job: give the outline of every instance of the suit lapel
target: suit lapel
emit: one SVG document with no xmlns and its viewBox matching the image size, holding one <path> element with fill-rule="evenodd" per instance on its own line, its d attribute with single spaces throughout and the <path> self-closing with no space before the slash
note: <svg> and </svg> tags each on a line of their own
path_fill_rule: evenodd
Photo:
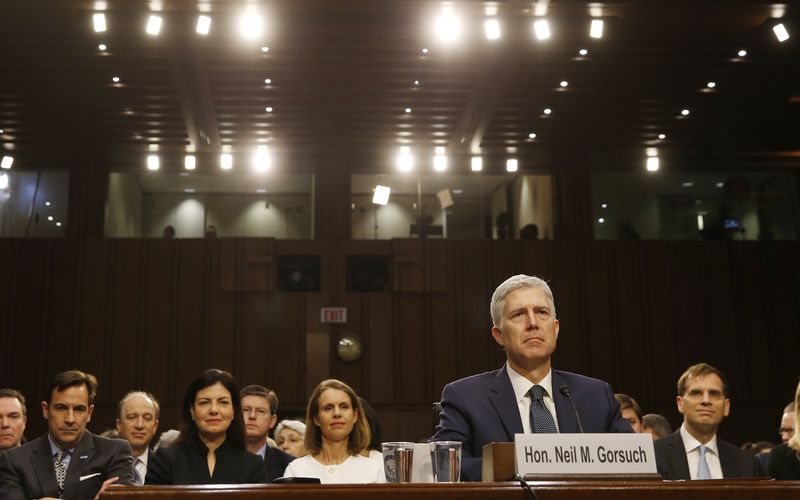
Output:
<svg viewBox="0 0 800 500">
<path fill-rule="evenodd" d="M 496 372 L 495 377 L 490 386 L 489 399 L 500 419 L 507 434 L 507 441 L 514 441 L 514 435 L 518 433 L 523 433 L 523 428 L 514 391 L 507 373 L 505 366 Z"/>
<path fill-rule="evenodd" d="M 50 445 L 47 434 L 39 438 L 37 445 L 33 448 L 33 452 L 31 456 L 32 468 L 36 476 L 41 492 L 41 496 L 57 496 L 58 492 L 58 487 L 56 479 Z"/>
<path fill-rule="evenodd" d="M 84 430 L 84 433 L 74 451 L 71 457 L 65 480 L 64 493 L 64 498 L 77 498 L 76 494 L 80 481 L 80 477 L 83 473 L 86 463 L 90 461 L 94 452 L 94 443 L 92 435 L 88 430 Z"/>
<path fill-rule="evenodd" d="M 723 441 L 717 438 L 717 446 L 719 454 L 719 458 L 723 475 L 723 478 L 731 478 L 740 477 L 743 475 L 738 473 L 736 459 L 735 457 L 725 445 Z"/>
<path fill-rule="evenodd" d="M 668 455 L 672 468 L 676 475 L 676 478 L 680 479 L 684 478 L 691 479 L 686 450 L 679 430 L 672 434 L 673 438 L 668 441 Z"/>
<path fill-rule="evenodd" d="M 561 393 L 559 389 L 565 382 L 558 371 L 553 370 L 551 379 L 552 385 L 552 392 L 551 396 L 555 404 L 557 420 L 560 433 L 578 433 L 577 421 L 575 417 L 575 412 L 568 398 Z"/>
</svg>

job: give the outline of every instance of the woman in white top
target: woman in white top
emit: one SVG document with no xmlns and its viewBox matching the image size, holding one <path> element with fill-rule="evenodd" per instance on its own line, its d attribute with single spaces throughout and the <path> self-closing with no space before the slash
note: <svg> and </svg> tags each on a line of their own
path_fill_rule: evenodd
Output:
<svg viewBox="0 0 800 500">
<path fill-rule="evenodd" d="M 309 454 L 290 463 L 283 475 L 287 477 L 317 477 L 323 484 L 340 483 L 381 483 L 386 481 L 383 469 L 375 460 L 358 455 L 370 442 L 370 431 L 360 402 L 353 389 L 339 380 L 329 379 L 320 383 L 311 395 L 307 406 L 305 444 Z"/>
</svg>

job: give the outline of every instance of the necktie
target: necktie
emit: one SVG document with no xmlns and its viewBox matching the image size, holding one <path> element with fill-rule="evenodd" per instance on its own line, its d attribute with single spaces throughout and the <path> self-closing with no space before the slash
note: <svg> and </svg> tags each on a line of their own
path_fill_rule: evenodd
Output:
<svg viewBox="0 0 800 500">
<path fill-rule="evenodd" d="M 54 469 L 58 486 L 63 492 L 65 480 L 66 474 L 66 467 L 63 461 L 66 454 L 66 450 L 61 449 L 55 454 L 54 459 Z"/>
<path fill-rule="evenodd" d="M 699 458 L 697 474 L 696 478 L 699 480 L 706 480 L 711 479 L 711 475 L 708 463 L 706 458 L 706 454 L 709 449 L 706 445 L 701 445 L 699 448 Z"/>
<path fill-rule="evenodd" d="M 139 469 L 139 465 L 143 463 L 140 458 L 134 458 L 134 464 L 133 470 L 135 483 L 138 485 L 144 485 L 144 475 L 140 473 Z"/>
<path fill-rule="evenodd" d="M 530 424 L 532 433 L 556 433 L 558 432 L 552 415 L 544 404 L 543 397 L 545 392 L 543 387 L 539 385 L 534 385 L 529 391 L 529 397 L 531 398 L 530 413 Z"/>
</svg>

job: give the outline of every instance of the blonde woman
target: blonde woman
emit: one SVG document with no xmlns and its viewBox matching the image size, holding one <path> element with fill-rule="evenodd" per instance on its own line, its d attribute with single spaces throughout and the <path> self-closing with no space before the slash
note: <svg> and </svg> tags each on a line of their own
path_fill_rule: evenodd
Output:
<svg viewBox="0 0 800 500">
<path fill-rule="evenodd" d="M 306 413 L 306 423 L 305 446 L 309 454 L 290 463 L 284 474 L 287 477 L 316 477 L 323 483 L 374 483 L 385 482 L 385 477 L 382 467 L 375 461 L 358 454 L 368 446 L 370 439 L 370 432 L 361 403 L 353 389 L 343 382 L 330 378 L 320 383 L 309 398 Z"/>
<path fill-rule="evenodd" d="M 800 433 L 796 430 L 800 430 L 800 414 L 797 410 L 800 405 L 800 384 L 798 384 L 794 400 L 795 404 L 795 427 L 796 431 L 792 438 L 787 442 L 774 447 L 770 453 L 769 460 L 769 476 L 779 480 L 800 480 Z"/>
</svg>

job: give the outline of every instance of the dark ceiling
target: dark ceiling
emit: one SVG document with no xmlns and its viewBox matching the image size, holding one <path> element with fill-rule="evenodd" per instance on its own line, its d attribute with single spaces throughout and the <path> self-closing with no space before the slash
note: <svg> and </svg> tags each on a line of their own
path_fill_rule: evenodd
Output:
<svg viewBox="0 0 800 500">
<path fill-rule="evenodd" d="M 199 171 L 216 171 L 220 152 L 229 147 L 239 169 L 259 143 L 269 145 L 277 170 L 312 170 L 346 157 L 349 171 L 394 171 L 394 156 L 401 145 L 409 145 L 418 159 L 416 169 L 429 169 L 434 146 L 446 146 L 453 172 L 468 171 L 470 155 L 484 155 L 489 171 L 501 168 L 506 157 L 518 157 L 521 169 L 547 169 L 579 158 L 596 168 L 643 168 L 646 148 L 656 146 L 663 165 L 719 167 L 800 167 L 800 10 L 797 6 L 738 0 L 659 0 L 594 3 L 575 1 L 460 1 L 451 3 L 463 26 L 460 40 L 448 45 L 436 39 L 432 21 L 446 3 L 418 0 L 272 0 L 256 1 L 3 0 L 0 19 L 0 146 L 15 157 L 14 169 L 59 168 L 79 160 L 113 170 L 144 169 L 147 152 L 157 147 L 165 170 L 180 170 L 185 151 L 196 151 Z M 248 5 L 256 7 L 266 21 L 262 38 L 246 42 L 237 31 L 237 18 Z M 483 22 L 492 7 L 502 27 L 502 38 L 490 42 L 483 34 Z M 544 11 L 554 34 L 541 42 L 533 36 L 532 23 Z M 157 38 L 144 33 L 147 16 L 159 9 L 165 21 Z M 204 10 L 212 19 L 211 33 L 204 37 L 194 33 L 195 18 Z M 603 39 L 590 39 L 589 25 L 594 13 L 605 21 Z M 106 12 L 108 31 L 94 33 L 91 16 L 98 8 Z M 771 29 L 782 21 L 793 37 L 780 44 Z"/>
</svg>

